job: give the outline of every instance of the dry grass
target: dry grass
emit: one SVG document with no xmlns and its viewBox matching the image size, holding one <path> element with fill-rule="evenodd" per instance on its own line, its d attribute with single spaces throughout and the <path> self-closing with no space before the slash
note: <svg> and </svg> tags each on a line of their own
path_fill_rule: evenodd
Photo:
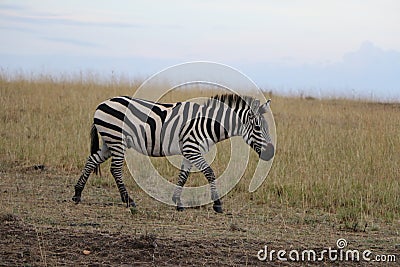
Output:
<svg viewBox="0 0 400 267">
<path fill-rule="evenodd" d="M 95 75 L 80 75 L 63 79 L 44 77 L 29 79 L 25 76 L 13 77 L 0 73 L 0 231 L 0 266 L 73 266 L 77 265 L 106 266 L 140 265 L 145 266 L 255 266 L 260 264 L 256 256 L 257 251 L 267 245 L 274 249 L 320 249 L 334 246 L 338 238 L 347 238 L 352 249 L 372 249 L 374 253 L 391 253 L 399 259 L 400 199 L 399 173 L 400 155 L 400 105 L 343 100 L 318 100 L 271 96 L 278 136 L 277 154 L 267 181 L 252 195 L 247 190 L 256 162 L 254 153 L 243 178 L 231 193 L 224 197 L 225 214 L 215 214 L 210 206 L 186 210 L 182 213 L 149 197 L 135 184 L 126 169 L 125 180 L 128 188 L 138 205 L 138 209 L 131 211 L 122 204 L 113 179 L 107 170 L 109 163 L 103 164 L 103 177 L 91 176 L 83 194 L 83 201 L 79 206 L 72 203 L 73 188 L 84 164 L 89 150 L 89 131 L 94 110 L 99 102 L 116 95 L 131 95 L 139 84 L 120 77 L 100 82 Z M 229 146 L 227 142 L 217 145 L 218 156 L 212 165 L 218 175 L 226 165 Z M 154 159 L 154 163 L 163 174 L 175 182 L 178 172 L 164 159 Z M 176 92 L 165 97 L 165 101 L 182 100 L 193 96 L 210 95 L 209 91 L 198 90 L 194 92 Z M 199 174 L 191 176 L 190 184 L 205 184 L 205 179 Z M 358 266 L 360 262 L 345 262 L 346 266 Z M 45 165 L 45 170 L 35 170 L 34 165 Z M 277 261 L 265 264 L 281 266 L 282 262 Z M 82 250 L 91 250 L 91 255 L 83 255 Z M 303 265 L 308 263 L 287 263 L 287 265 Z M 328 262 L 314 264 L 333 264 Z"/>
<path fill-rule="evenodd" d="M 400 152 L 400 104 L 378 104 L 341 100 L 311 100 L 285 99 L 278 102 L 274 107 L 279 138 L 279 145 L 277 158 L 270 176 L 271 182 L 264 188 L 268 194 L 257 193 L 260 198 L 265 197 L 275 199 L 277 194 L 280 201 L 290 206 L 299 206 L 305 209 L 313 207 L 335 214 L 346 223 L 354 226 L 371 218 L 379 218 L 391 221 L 399 217 L 400 209 Z"/>
<path fill-rule="evenodd" d="M 277 152 L 271 172 L 263 186 L 253 194 L 247 192 L 248 184 L 256 162 L 251 161 L 244 177 L 236 188 L 226 197 L 226 202 L 233 201 L 237 207 L 248 205 L 272 206 L 276 205 L 283 209 L 295 209 L 305 213 L 312 210 L 332 215 L 337 221 L 345 226 L 358 230 L 363 228 L 364 224 L 376 221 L 396 222 L 400 217 L 400 105 L 361 102 L 339 99 L 326 100 L 306 99 L 273 96 L 272 108 L 274 112 L 278 136 Z M 0 121 L 2 126 L 0 132 L 0 171 L 6 171 L 13 167 L 23 168 L 39 164 L 63 174 L 78 176 L 88 155 L 89 131 L 93 113 L 98 103 L 112 96 L 121 95 L 131 95 L 140 83 L 114 78 L 107 82 L 98 83 L 96 75 L 86 75 L 56 79 L 49 77 L 30 79 L 21 76 L 11 78 L 3 73 L 0 77 Z M 92 177 L 89 184 L 116 190 L 111 176 L 107 173 L 104 178 Z M 154 163 L 171 177 L 177 176 L 178 171 L 161 159 Z M 224 160 L 220 158 L 212 165 L 218 174 L 223 171 Z M 223 144 L 217 147 L 220 154 L 225 154 L 229 146 Z M 181 92 L 177 95 L 167 96 L 173 99 L 190 97 Z M 137 190 L 131 179 L 126 178 L 129 187 L 133 190 Z M 202 184 L 203 179 L 199 174 L 196 179 Z"/>
</svg>

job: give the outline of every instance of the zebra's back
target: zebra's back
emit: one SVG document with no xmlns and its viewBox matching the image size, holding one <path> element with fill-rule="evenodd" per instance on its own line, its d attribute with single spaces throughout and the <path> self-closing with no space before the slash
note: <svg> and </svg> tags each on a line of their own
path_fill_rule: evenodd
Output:
<svg viewBox="0 0 400 267">
<path fill-rule="evenodd" d="M 156 157 L 161 156 L 181 154 L 179 142 L 179 137 L 182 127 L 195 116 L 199 110 L 199 105 L 191 102 L 180 102 L 171 104 L 167 103 L 157 103 L 146 100 L 132 98 L 125 96 L 112 98 L 100 103 L 96 110 L 94 117 L 94 123 L 103 140 L 113 153 L 123 154 L 125 147 L 132 148 L 143 154 Z"/>
</svg>

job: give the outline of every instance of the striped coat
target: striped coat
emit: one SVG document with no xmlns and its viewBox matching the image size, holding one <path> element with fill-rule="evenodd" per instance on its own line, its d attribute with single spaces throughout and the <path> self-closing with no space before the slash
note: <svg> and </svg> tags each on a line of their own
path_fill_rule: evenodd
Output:
<svg viewBox="0 0 400 267">
<path fill-rule="evenodd" d="M 178 210 L 183 210 L 180 194 L 193 165 L 203 172 L 210 185 L 215 212 L 222 212 L 222 205 L 215 184 L 215 174 L 202 155 L 209 150 L 212 145 L 233 136 L 243 136 L 244 141 L 256 151 L 261 159 L 270 160 L 274 154 L 274 149 L 268 129 L 268 125 L 262 114 L 267 112 L 269 101 L 262 105 L 255 98 L 232 95 L 215 96 L 202 105 L 193 102 L 157 103 L 141 99 L 137 99 L 124 96 L 112 98 L 101 103 L 96 110 L 91 135 L 92 139 L 91 152 L 82 174 L 75 187 L 75 193 L 73 200 L 78 204 L 81 200 L 81 193 L 91 172 L 96 171 L 101 163 L 112 157 L 111 170 L 120 192 L 122 201 L 134 207 L 134 202 L 129 196 L 122 179 L 122 168 L 125 150 L 131 148 L 145 155 L 156 157 L 175 155 L 183 155 L 184 159 L 173 199 L 177 206 Z M 99 146 L 98 133 L 102 137 L 103 144 L 101 150 Z"/>
</svg>

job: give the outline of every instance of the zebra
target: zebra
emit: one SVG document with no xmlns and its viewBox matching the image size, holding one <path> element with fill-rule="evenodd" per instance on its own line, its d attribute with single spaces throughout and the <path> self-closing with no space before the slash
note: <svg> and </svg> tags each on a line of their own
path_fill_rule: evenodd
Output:
<svg viewBox="0 0 400 267">
<path fill-rule="evenodd" d="M 182 155 L 183 159 L 178 178 L 177 186 L 172 197 L 178 211 L 182 211 L 184 208 L 180 198 L 182 190 L 188 178 L 193 165 L 197 167 L 204 175 L 210 186 L 214 212 L 223 213 L 222 202 L 217 191 L 214 171 L 202 156 L 214 144 L 234 136 L 242 136 L 244 140 L 258 155 L 260 159 L 268 161 L 274 157 L 275 149 L 270 135 L 267 121 L 263 116 L 269 109 L 270 100 L 261 105 L 259 100 L 249 96 L 242 96 L 235 94 L 224 94 L 211 97 L 202 104 L 191 102 L 161 103 L 125 96 L 114 97 L 99 104 L 94 114 L 94 118 L 90 134 L 91 138 L 91 151 L 81 175 L 75 186 L 75 193 L 72 199 L 77 205 L 81 200 L 81 194 L 90 174 L 99 171 L 99 165 L 111 157 L 111 165 L 110 169 L 120 193 L 122 202 L 126 203 L 127 207 L 136 207 L 134 200 L 130 197 L 122 180 L 122 172 L 125 150 L 131 148 L 145 155 L 153 157 L 161 157 L 173 155 Z M 102 148 L 99 144 L 99 134 L 102 140 Z"/>
</svg>

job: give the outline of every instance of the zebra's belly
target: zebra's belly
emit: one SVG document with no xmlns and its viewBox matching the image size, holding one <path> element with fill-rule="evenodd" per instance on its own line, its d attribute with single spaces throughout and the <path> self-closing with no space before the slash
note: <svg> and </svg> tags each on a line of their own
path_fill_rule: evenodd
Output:
<svg viewBox="0 0 400 267">
<path fill-rule="evenodd" d="M 138 152 L 148 156 L 156 157 L 160 157 L 176 155 L 180 155 L 182 154 L 178 136 L 174 136 L 170 138 L 161 138 L 160 136 L 156 136 L 153 140 L 152 137 L 146 134 L 139 137 L 134 135 L 128 135 L 124 137 L 127 148 L 136 150 Z M 143 141 L 146 140 L 146 142 Z"/>
<path fill-rule="evenodd" d="M 177 141 L 171 144 L 171 146 L 167 147 L 163 150 L 163 155 L 161 156 L 168 156 L 177 155 L 181 155 L 182 153 L 181 148 L 179 144 L 179 143 L 178 139 Z"/>
</svg>

